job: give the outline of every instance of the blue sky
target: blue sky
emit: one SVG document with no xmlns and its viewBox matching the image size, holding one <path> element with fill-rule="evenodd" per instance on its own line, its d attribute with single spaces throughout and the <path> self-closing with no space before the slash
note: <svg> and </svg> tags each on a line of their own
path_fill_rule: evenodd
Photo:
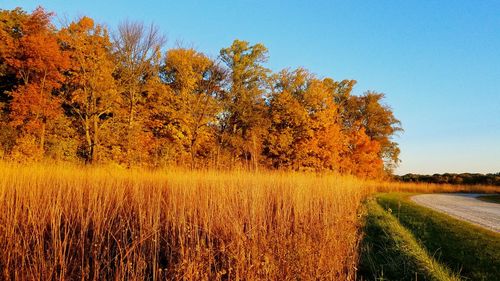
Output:
<svg viewBox="0 0 500 281">
<path fill-rule="evenodd" d="M 29 11 L 40 5 L 56 13 L 56 20 L 72 19 L 85 14 L 113 29 L 123 19 L 138 20 L 156 23 L 167 36 L 170 47 L 180 42 L 185 46 L 194 47 L 215 58 L 222 47 L 229 46 L 234 39 L 248 40 L 252 43 L 260 42 L 268 47 L 270 58 L 267 66 L 275 71 L 288 67 L 304 67 L 321 77 L 331 77 L 337 80 L 348 78 L 357 80 L 356 95 L 370 89 L 385 93 L 387 102 L 402 122 L 405 132 L 395 139 L 400 143 L 402 163 L 396 172 L 402 174 L 410 172 L 427 174 L 447 172 L 500 172 L 500 45 L 500 1 L 431 1 L 388 1 L 203 1 L 71 1 L 63 0 L 41 1 L 0 1 L 0 8 L 7 9 L 19 6 Z"/>
</svg>

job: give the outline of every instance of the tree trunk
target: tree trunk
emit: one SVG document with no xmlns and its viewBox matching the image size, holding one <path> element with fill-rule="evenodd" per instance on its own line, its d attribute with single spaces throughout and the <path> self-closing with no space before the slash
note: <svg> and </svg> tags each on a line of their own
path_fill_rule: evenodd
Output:
<svg viewBox="0 0 500 281">
<path fill-rule="evenodd" d="M 253 161 L 253 165 L 254 171 L 257 171 L 258 167 L 258 160 L 257 147 L 257 143 L 255 134 L 252 134 L 253 150 L 252 154 L 251 156 Z"/>
<path fill-rule="evenodd" d="M 46 155 L 45 154 L 45 145 L 44 147 L 45 141 L 46 124 L 45 122 L 42 122 L 41 134 L 40 139 L 40 149 L 42 152 L 42 156 Z"/>
<path fill-rule="evenodd" d="M 128 125 L 126 137 L 127 138 L 125 143 L 126 157 L 126 161 L 130 167 L 131 163 L 132 164 L 131 150 L 132 150 L 132 134 L 134 118 L 134 117 L 135 95 L 133 90 L 130 90 L 130 99 L 129 108 Z"/>
<path fill-rule="evenodd" d="M 195 154 L 194 147 L 195 139 L 192 139 L 190 144 L 190 148 L 191 164 L 190 162 L 191 169 L 194 169 L 195 167 Z"/>
<path fill-rule="evenodd" d="M 99 130 L 99 129 L 98 125 L 99 117 L 97 114 L 93 116 L 93 157 L 92 161 L 94 162 L 99 160 L 99 148 L 98 150 L 99 136 L 98 134 Z"/>
<path fill-rule="evenodd" d="M 86 161 L 92 163 L 93 157 L 93 149 L 92 140 L 90 132 L 90 127 L 89 120 L 88 116 L 85 116 L 84 127 L 85 125 L 85 135 L 87 143 L 88 149 L 86 157 Z"/>
</svg>

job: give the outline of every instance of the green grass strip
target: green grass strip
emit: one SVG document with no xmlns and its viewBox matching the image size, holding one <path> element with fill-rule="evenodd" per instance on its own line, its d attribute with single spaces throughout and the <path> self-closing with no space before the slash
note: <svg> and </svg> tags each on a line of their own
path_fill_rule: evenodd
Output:
<svg viewBox="0 0 500 281">
<path fill-rule="evenodd" d="M 361 263 L 359 272 L 361 280 L 461 280 L 454 274 L 440 264 L 423 249 L 408 230 L 403 227 L 393 215 L 386 211 L 378 204 L 373 200 L 367 201 L 367 209 L 368 213 L 366 217 L 365 232 L 365 237 L 362 244 L 362 248 Z"/>
<path fill-rule="evenodd" d="M 500 234 L 485 229 L 451 217 L 447 215 L 416 204 L 410 198 L 410 194 L 394 193 L 378 195 L 378 202 L 383 208 L 387 210 L 391 209 L 393 214 L 405 228 L 409 230 L 423 247 L 430 253 L 455 272 L 459 272 L 462 277 L 468 280 L 500 280 Z"/>
<path fill-rule="evenodd" d="M 496 203 L 500 204 L 500 195 L 486 195 L 484 196 L 480 196 L 476 198 L 478 199 L 487 202 L 492 203 Z"/>
</svg>

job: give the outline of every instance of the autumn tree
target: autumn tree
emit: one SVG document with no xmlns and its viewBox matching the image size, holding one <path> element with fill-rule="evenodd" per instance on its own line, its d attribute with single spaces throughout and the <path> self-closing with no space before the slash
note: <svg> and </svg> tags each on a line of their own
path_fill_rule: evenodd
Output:
<svg viewBox="0 0 500 281">
<path fill-rule="evenodd" d="M 301 165 L 308 168 L 318 170 L 338 170 L 339 155 L 343 148 L 343 135 L 342 135 L 337 106 L 331 98 L 328 88 L 322 80 L 313 78 L 309 83 L 307 90 L 304 92 L 303 103 L 309 117 L 309 125 L 314 133 L 312 137 L 307 143 L 303 160 Z"/>
<path fill-rule="evenodd" d="M 83 17 L 78 21 L 72 23 L 62 31 L 63 44 L 70 55 L 72 65 L 67 74 L 67 79 L 65 87 L 65 105 L 82 135 L 84 142 L 82 156 L 89 162 L 99 161 L 101 149 L 105 147 L 112 151 L 113 127 L 110 123 L 118 106 L 118 98 L 116 86 L 113 74 L 115 65 L 111 51 L 112 46 L 106 29 L 100 25 L 95 24 L 93 20 L 87 17 Z"/>
<path fill-rule="evenodd" d="M 8 105 L 11 99 L 10 92 L 14 89 L 16 85 L 21 84 L 20 78 L 17 70 L 8 60 L 9 57 L 13 57 L 11 52 L 15 50 L 15 37 L 19 38 L 22 23 L 26 21 L 28 14 L 19 8 L 12 10 L 0 10 L 0 89 L 0 105 L 3 113 L 8 112 Z"/>
<path fill-rule="evenodd" d="M 369 91 L 360 96 L 356 96 L 352 95 L 348 96 L 343 105 L 343 118 L 344 126 L 351 131 L 359 131 L 362 127 L 368 136 L 373 140 L 377 141 L 380 145 L 380 153 L 379 157 L 384 160 L 386 168 L 390 171 L 398 164 L 400 158 L 398 158 L 400 150 L 397 143 L 392 140 L 393 136 L 402 130 L 400 121 L 395 118 L 391 108 L 383 103 L 384 94 Z"/>
<path fill-rule="evenodd" d="M 327 83 L 316 78 L 303 69 L 299 69 L 292 72 L 284 71 L 274 76 L 272 92 L 269 103 L 269 114 L 271 122 L 264 144 L 264 154 L 275 168 L 289 168 L 297 170 L 338 170 L 340 160 L 339 156 L 343 148 L 343 137 L 339 123 L 337 106 L 331 98 Z"/>
<path fill-rule="evenodd" d="M 120 24 L 112 41 L 104 27 L 86 16 L 58 30 L 51 23 L 52 14 L 38 8 L 30 14 L 19 8 L 9 11 L 0 10 L 0 157 L 42 159 L 42 157 L 69 160 L 77 155 L 89 163 L 108 161 L 129 166 L 141 165 L 156 166 L 171 164 L 195 167 L 214 165 L 257 167 L 261 165 L 275 169 L 334 171 L 368 178 L 381 177 L 398 164 L 399 147 L 392 137 L 403 129 L 390 108 L 383 103 L 384 94 L 369 91 L 359 97 L 352 94 L 356 80 L 334 80 L 330 78 L 319 78 L 304 69 L 286 70 L 273 74 L 263 65 L 267 60 L 267 49 L 261 44 L 252 45 L 245 41 L 236 40 L 227 48 L 221 49 L 218 60 L 213 60 L 201 52 L 187 48 L 175 48 L 163 53 L 164 39 L 156 26 L 127 21 Z"/>
<path fill-rule="evenodd" d="M 223 114 L 220 115 L 220 125 L 221 133 L 219 137 L 221 144 L 230 151 L 232 160 L 239 160 L 250 161 L 254 167 L 257 166 L 262 149 L 261 146 L 261 137 L 265 133 L 267 125 L 265 98 L 265 89 L 267 85 L 267 79 L 269 71 L 261 64 L 267 61 L 267 49 L 261 44 L 250 45 L 247 41 L 235 40 L 231 46 L 220 51 L 220 58 L 229 70 L 230 85 L 223 97 Z"/>
<path fill-rule="evenodd" d="M 341 154 L 341 159 L 340 172 L 353 175 L 364 178 L 380 178 L 384 176 L 384 165 L 383 161 L 380 157 L 380 153 L 381 147 L 379 142 L 371 138 L 366 134 L 363 126 L 359 125 L 357 130 L 350 130 L 347 135 L 347 149 L 343 150 Z"/>
<path fill-rule="evenodd" d="M 122 122 L 120 131 L 124 144 L 123 148 L 125 152 L 124 158 L 127 163 L 141 162 L 145 160 L 143 153 L 149 150 L 147 147 L 152 141 L 152 133 L 144 130 L 147 114 L 144 114 L 145 108 L 145 104 L 149 95 L 148 91 L 152 90 L 158 81 L 161 61 L 161 51 L 166 39 L 162 36 L 157 26 L 153 25 L 146 26 L 140 22 L 123 21 L 118 27 L 118 33 L 114 41 L 114 56 L 116 60 L 117 66 L 114 73 L 121 99 L 121 111 L 118 115 Z"/>
<path fill-rule="evenodd" d="M 307 86 L 307 80 L 310 79 L 309 74 L 304 70 L 300 69 L 291 73 L 288 71 L 283 71 L 273 76 L 273 85 L 269 102 L 269 113 L 271 124 L 268 129 L 268 133 L 264 141 L 264 154 L 270 165 L 274 168 L 280 168 L 297 169 L 301 156 L 303 150 L 308 139 L 312 137 L 313 133 L 309 126 L 309 119 L 308 114 L 301 101 Z"/>
<path fill-rule="evenodd" d="M 332 95 L 333 99 L 338 106 L 339 112 L 343 117 L 344 107 L 345 104 L 350 97 L 354 87 L 357 82 L 356 80 L 351 80 L 347 79 L 339 81 L 335 81 L 334 79 L 329 78 L 325 78 L 323 81 L 325 85 L 328 89 Z"/>
<path fill-rule="evenodd" d="M 53 132 L 62 115 L 61 101 L 57 91 L 63 79 L 62 71 L 68 67 L 69 60 L 66 53 L 62 51 L 58 43 L 56 31 L 50 21 L 52 14 L 46 12 L 41 8 L 37 8 L 30 14 L 26 14 L 21 9 L 16 9 L 10 12 L 2 12 L 0 39 L 2 43 L 0 50 L 3 71 L 7 74 L 15 74 L 14 85 L 9 93 L 12 99 L 9 105 L 9 119 L 12 125 L 17 128 L 20 136 L 16 142 L 15 158 L 26 158 L 41 157 L 45 154 L 47 135 Z"/>
<path fill-rule="evenodd" d="M 206 158 L 212 154 L 215 144 L 213 123 L 215 123 L 217 114 L 220 110 L 219 97 L 225 76 L 220 67 L 203 54 L 191 49 L 178 48 L 169 50 L 165 56 L 165 62 L 161 72 L 161 76 L 166 88 L 152 103 L 150 110 L 153 114 L 150 119 L 156 136 L 167 141 L 162 144 L 165 150 L 177 154 L 176 161 L 187 162 L 193 167 L 198 157 Z"/>
<path fill-rule="evenodd" d="M 13 42 L 12 33 L 20 23 L 22 18 L 27 17 L 26 13 L 18 8 L 12 11 L 4 10 L 0 10 L 0 158 L 5 158 L 15 145 L 16 139 L 16 135 L 15 128 L 9 123 L 10 107 L 10 103 L 12 99 L 11 93 L 14 89 L 16 85 L 20 84 L 20 80 L 16 72 L 16 69 L 12 67 L 6 62 L 5 58 L 10 55 L 9 53 L 12 49 Z"/>
</svg>

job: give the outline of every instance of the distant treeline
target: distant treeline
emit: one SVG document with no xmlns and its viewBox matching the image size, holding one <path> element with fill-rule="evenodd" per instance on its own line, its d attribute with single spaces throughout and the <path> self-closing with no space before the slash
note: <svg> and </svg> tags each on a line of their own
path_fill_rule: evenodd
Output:
<svg viewBox="0 0 500 281">
<path fill-rule="evenodd" d="M 200 167 L 231 168 L 236 167 L 299 170 L 330 171 L 370 178 L 383 176 L 398 163 L 399 147 L 391 138 L 402 128 L 390 107 L 383 103 L 384 94 L 368 91 L 360 96 L 351 93 L 356 81 L 317 77 L 303 68 L 274 72 L 265 67 L 269 52 L 264 45 L 236 40 L 213 58 L 191 48 L 177 47 L 166 50 L 164 37 L 155 25 L 147 26 L 139 22 L 124 21 L 113 31 L 87 17 L 82 17 L 61 27 L 52 24 L 52 14 L 39 7 L 30 14 L 19 8 L 13 10 L 0 10 L 0 158 L 21 162 L 46 160 L 98 163 L 112 163 L 129 167 L 138 165 L 153 167 L 169 165 Z"/>
<path fill-rule="evenodd" d="M 481 174 L 479 173 L 464 173 L 458 174 L 452 173 L 438 174 L 428 175 L 408 174 L 401 176 L 394 176 L 397 180 L 405 182 L 423 182 L 427 183 L 448 184 L 456 184 L 479 185 L 493 185 L 500 186 L 500 172 L 498 173 Z"/>
</svg>

